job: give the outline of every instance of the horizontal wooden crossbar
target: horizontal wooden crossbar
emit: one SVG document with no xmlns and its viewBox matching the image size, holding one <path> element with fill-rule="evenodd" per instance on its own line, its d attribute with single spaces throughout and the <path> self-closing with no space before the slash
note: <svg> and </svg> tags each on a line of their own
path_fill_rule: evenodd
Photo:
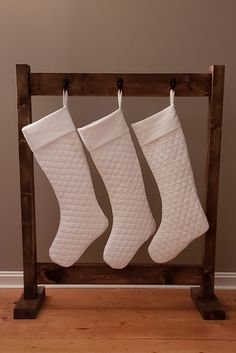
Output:
<svg viewBox="0 0 236 353">
<path fill-rule="evenodd" d="M 64 268 L 52 263 L 37 263 L 37 282 L 40 284 L 133 284 L 152 285 L 156 284 L 191 285 L 198 285 L 202 283 L 202 279 L 203 269 L 201 265 L 177 265 L 173 264 L 157 265 L 139 265 L 141 264 L 130 265 L 123 269 L 118 270 L 110 268 L 108 265 L 92 264 L 80 264 L 68 268 Z"/>
<path fill-rule="evenodd" d="M 217 213 L 222 121 L 225 65 L 211 65 L 208 73 L 151 73 L 147 74 L 127 73 L 31 73 L 29 65 L 16 65 L 17 79 L 17 99 L 19 142 L 20 176 L 22 220 L 23 257 L 24 275 L 24 292 L 15 308 L 14 318 L 35 318 L 45 296 L 44 288 L 37 284 L 137 284 L 146 285 L 154 284 L 175 285 L 201 285 L 198 289 L 194 288 L 191 293 L 193 299 L 202 315 L 206 319 L 225 319 L 225 313 L 214 293 L 215 257 L 217 222 Z M 162 97 L 169 96 L 171 83 L 176 82 L 175 95 L 182 97 L 208 97 L 208 137 L 206 186 L 206 212 L 209 223 L 209 229 L 204 238 L 204 245 L 202 261 L 202 265 L 176 265 L 170 264 L 132 265 L 120 270 L 115 270 L 104 264 L 78 264 L 69 268 L 63 268 L 53 263 L 37 263 L 35 209 L 34 170 L 33 155 L 22 134 L 22 127 L 32 122 L 31 96 L 60 96 L 67 79 L 69 96 L 117 96 L 119 78 L 123 83 L 122 91 L 125 96 Z"/>
<path fill-rule="evenodd" d="M 126 96 L 168 96 L 170 89 L 170 81 L 174 78 L 176 81 L 176 87 L 175 91 L 177 96 L 183 96 L 187 97 L 196 96 L 209 96 L 211 92 L 211 83 L 212 77 L 210 73 L 190 73 L 146 74 L 108 73 L 30 73 L 30 83 L 31 95 L 61 95 L 65 78 L 69 80 L 69 95 L 76 96 L 115 96 L 117 93 L 117 80 L 122 77 L 123 81 L 123 94 Z"/>
</svg>

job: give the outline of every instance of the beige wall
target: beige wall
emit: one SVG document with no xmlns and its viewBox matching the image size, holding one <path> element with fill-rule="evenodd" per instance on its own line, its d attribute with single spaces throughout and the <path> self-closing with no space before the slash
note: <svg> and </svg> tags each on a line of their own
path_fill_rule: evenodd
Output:
<svg viewBox="0 0 236 353">
<path fill-rule="evenodd" d="M 118 0 L 47 0 L 34 1 L 26 0 L 0 0 L 0 79 L 1 124 L 0 135 L 0 158 L 1 162 L 0 185 L 1 189 L 0 206 L 1 235 L 0 242 L 0 270 L 21 269 L 21 239 L 17 137 L 15 63 L 29 63 L 33 72 L 207 72 L 209 64 L 226 64 L 226 77 L 221 176 L 220 181 L 218 237 L 217 248 L 217 271 L 236 271 L 235 251 L 236 247 L 236 178 L 235 155 L 236 140 L 235 136 L 236 120 L 234 109 L 236 78 L 235 55 L 235 24 L 236 2 L 232 0 L 200 0 L 196 1 L 190 0 Z M 203 98 L 176 98 L 176 104 L 186 135 L 200 197 L 203 199 L 204 164 L 206 147 L 206 122 L 207 100 Z M 39 260 L 48 260 L 48 248 L 57 229 L 59 215 L 56 199 L 45 177 L 36 165 L 36 187 Z M 116 98 L 71 97 L 69 101 L 71 113 L 76 126 L 81 126 L 117 108 Z M 168 105 L 167 98 L 124 98 L 123 103 L 124 110 L 128 123 L 139 120 Z M 62 105 L 61 97 L 38 97 L 33 99 L 34 121 Z M 160 221 L 160 201 L 156 187 L 143 160 L 143 166 L 148 186 L 147 190 L 152 208 L 158 221 Z M 201 241 L 197 240 L 176 259 L 176 262 L 199 261 Z M 106 240 L 105 235 L 95 243 L 83 257 L 82 261 L 100 261 L 102 257 L 102 248 Z M 110 213 L 107 196 L 100 180 L 94 171 L 98 196 L 106 212 Z M 136 257 L 137 261 L 149 261 L 145 246 Z"/>
</svg>

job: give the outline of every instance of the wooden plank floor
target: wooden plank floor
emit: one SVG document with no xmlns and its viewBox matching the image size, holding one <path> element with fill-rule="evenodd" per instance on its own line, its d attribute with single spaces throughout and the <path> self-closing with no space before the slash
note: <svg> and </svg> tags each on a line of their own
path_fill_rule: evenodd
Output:
<svg viewBox="0 0 236 353">
<path fill-rule="evenodd" d="M 189 290 L 182 289 L 52 289 L 46 288 L 47 297 L 45 303 L 36 320 L 13 320 L 12 316 L 13 304 L 21 294 L 21 289 L 0 289 L 0 353 L 76 353 L 163 353 L 236 353 L 236 291 L 217 291 L 218 296 L 227 311 L 227 321 L 203 321 L 195 307 L 189 295 Z"/>
</svg>

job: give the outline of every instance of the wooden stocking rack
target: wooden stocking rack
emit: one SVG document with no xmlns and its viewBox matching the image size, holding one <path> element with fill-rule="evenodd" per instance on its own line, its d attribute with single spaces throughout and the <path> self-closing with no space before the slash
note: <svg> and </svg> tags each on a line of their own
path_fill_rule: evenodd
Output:
<svg viewBox="0 0 236 353">
<path fill-rule="evenodd" d="M 191 296 L 201 314 L 204 319 L 225 319 L 225 311 L 214 293 L 215 257 L 219 176 L 224 82 L 224 73 L 225 67 L 221 65 L 210 66 L 209 73 L 125 74 L 107 73 L 103 74 L 53 73 L 30 73 L 30 65 L 16 65 L 17 81 L 17 98 L 19 141 L 20 178 L 22 221 L 24 284 L 24 290 L 22 296 L 16 304 L 14 310 L 14 319 L 35 318 L 45 297 L 45 287 L 37 285 L 39 284 L 135 284 L 148 285 L 152 284 L 185 285 L 195 285 L 191 289 Z M 131 265 L 121 270 L 115 270 L 104 264 L 99 265 L 79 264 L 65 269 L 53 263 L 43 263 L 37 262 L 36 240 L 35 205 L 33 155 L 21 131 L 22 127 L 32 122 L 31 101 L 31 96 L 38 95 L 61 95 L 65 80 L 69 80 L 69 95 L 78 96 L 117 96 L 117 83 L 119 79 L 123 79 L 123 96 L 153 96 L 158 97 L 169 96 L 171 80 L 176 79 L 176 96 L 189 97 L 207 96 L 209 100 L 207 177 L 206 196 L 206 212 L 210 227 L 204 239 L 203 255 L 201 264 L 193 265 L 176 265 L 172 264 L 152 265 Z"/>
</svg>

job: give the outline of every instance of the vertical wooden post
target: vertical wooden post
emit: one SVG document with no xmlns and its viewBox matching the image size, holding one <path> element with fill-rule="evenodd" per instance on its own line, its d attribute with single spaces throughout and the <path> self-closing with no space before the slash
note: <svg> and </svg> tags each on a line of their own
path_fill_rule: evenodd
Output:
<svg viewBox="0 0 236 353">
<path fill-rule="evenodd" d="M 30 124 L 32 120 L 31 100 L 29 83 L 30 67 L 27 65 L 16 65 L 17 85 L 17 99 L 18 121 L 19 154 L 20 166 L 21 205 L 22 228 L 23 250 L 24 285 L 24 299 L 35 298 L 37 295 L 36 268 L 36 238 L 35 215 L 34 179 L 33 156 L 31 151 L 25 140 L 21 130 L 23 126 Z"/>
<path fill-rule="evenodd" d="M 206 213 L 209 223 L 209 229 L 206 234 L 204 243 L 202 263 L 203 267 L 203 275 L 201 288 L 191 288 L 191 295 L 202 315 L 206 319 L 225 319 L 225 311 L 219 302 L 214 293 L 215 261 L 216 243 L 217 221 L 218 198 L 219 184 L 220 159 L 221 145 L 222 122 L 223 106 L 224 80 L 225 65 L 213 65 L 209 67 L 212 78 L 211 92 L 209 98 L 208 134 L 208 147 L 207 170 L 207 188 L 206 209 Z"/>
<path fill-rule="evenodd" d="M 19 140 L 20 177 L 21 195 L 22 221 L 23 255 L 24 277 L 24 292 L 14 308 L 14 318 L 18 319 L 35 318 L 44 299 L 45 295 L 45 288 L 37 286 L 37 264 L 36 241 L 35 206 L 33 155 L 25 140 L 21 130 L 22 127 L 32 122 L 31 101 L 31 89 L 32 77 L 29 65 L 17 65 L 16 69 L 17 73 L 17 96 Z M 225 311 L 218 300 L 214 293 L 215 257 L 218 195 L 221 140 L 224 79 L 224 65 L 215 65 L 210 67 L 212 82 L 209 100 L 208 158 L 207 163 L 208 176 L 207 193 L 207 206 L 206 211 L 210 226 L 209 230 L 206 235 L 201 269 L 203 270 L 200 288 L 191 288 L 191 294 L 193 299 L 204 319 L 225 319 Z M 37 81 L 38 90 L 38 94 L 43 94 Z M 209 77 L 204 75 L 205 79 L 208 87 Z M 51 93 L 58 94 L 59 91 L 55 88 Z M 102 89 L 102 95 L 106 95 L 108 91 Z M 44 84 L 47 88 L 49 79 L 47 75 L 47 80 Z M 93 88 L 89 93 L 94 94 Z M 104 81 L 102 80 L 102 84 L 104 87 Z M 79 95 L 81 91 L 76 91 Z M 95 75 L 91 74 L 93 79 Z M 61 76 L 59 80 L 61 83 Z"/>
<path fill-rule="evenodd" d="M 209 223 L 209 229 L 206 235 L 203 252 L 203 266 L 204 272 L 203 276 L 202 293 L 203 297 L 212 297 L 214 294 L 215 261 L 216 243 L 217 221 L 218 199 L 219 183 L 220 161 L 221 145 L 222 123 L 223 105 L 224 83 L 224 77 L 225 67 L 222 65 L 214 65 L 210 67 L 210 72 L 212 76 L 212 87 L 211 94 L 209 98 L 209 104 L 208 133 L 209 137 L 208 150 L 208 174 L 207 197 L 207 205 L 206 212 Z"/>
<path fill-rule="evenodd" d="M 28 318 L 35 317 L 37 308 L 41 303 L 44 297 L 44 288 L 39 288 L 39 292 L 37 287 L 36 268 L 37 259 L 36 250 L 36 237 L 35 214 L 34 174 L 33 161 L 33 155 L 21 131 L 22 127 L 32 122 L 31 100 L 30 89 L 30 66 L 26 65 L 16 65 L 17 89 L 18 128 L 19 150 L 20 174 L 21 204 L 22 231 L 23 249 L 24 288 L 23 295 L 17 303 L 14 310 L 14 318 Z M 28 304 L 28 311 L 25 305 L 25 300 Z"/>
</svg>

